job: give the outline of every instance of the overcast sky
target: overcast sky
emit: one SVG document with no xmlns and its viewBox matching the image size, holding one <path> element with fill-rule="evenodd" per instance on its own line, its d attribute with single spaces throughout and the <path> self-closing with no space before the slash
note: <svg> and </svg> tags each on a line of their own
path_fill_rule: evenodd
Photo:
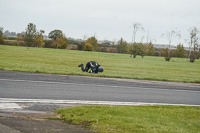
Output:
<svg viewBox="0 0 200 133">
<path fill-rule="evenodd" d="M 138 31 L 136 37 L 137 42 L 141 41 L 142 36 L 144 36 L 143 42 L 147 42 L 147 35 L 149 31 L 149 39 L 158 44 L 163 43 L 168 43 L 167 39 L 159 37 L 164 33 L 176 29 L 181 31 L 182 39 L 177 40 L 177 39 L 172 42 L 175 46 L 179 42 L 184 43 L 184 39 L 189 38 L 189 29 L 194 26 L 200 29 L 200 0 L 0 0 L 0 27 L 2 27 L 6 30 L 17 32 L 25 31 L 25 29 L 29 23 L 35 23 L 37 30 L 44 30 L 47 36 L 51 30 L 59 29 L 63 31 L 67 37 L 70 37 L 83 39 L 85 36 L 90 37 L 95 35 L 98 40 L 119 40 L 121 37 L 128 42 L 132 42 L 133 23 L 141 23 L 145 31 Z"/>
</svg>

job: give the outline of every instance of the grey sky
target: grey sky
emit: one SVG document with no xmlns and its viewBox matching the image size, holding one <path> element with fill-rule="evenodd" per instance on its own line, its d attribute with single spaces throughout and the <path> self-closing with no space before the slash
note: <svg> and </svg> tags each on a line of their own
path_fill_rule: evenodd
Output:
<svg viewBox="0 0 200 133">
<path fill-rule="evenodd" d="M 63 31 L 67 37 L 79 38 L 83 39 L 84 35 L 88 37 L 96 35 L 97 39 L 102 40 L 106 39 L 109 40 L 119 40 L 122 36 L 126 41 L 131 42 L 132 38 L 132 23 L 141 23 L 146 32 L 138 31 L 136 38 L 137 43 L 141 41 L 141 37 L 144 36 L 143 42 L 147 42 L 147 34 L 149 30 L 149 38 L 155 43 L 168 43 L 167 39 L 160 37 L 162 33 L 175 29 L 181 30 L 182 39 L 171 42 L 175 45 L 179 42 L 184 43 L 184 39 L 189 38 L 189 34 L 188 29 L 195 26 L 200 29 L 200 0 L 0 0 L 0 26 L 6 30 L 18 32 L 25 31 L 25 29 L 30 22 L 35 24 L 37 29 L 45 30 L 46 36 L 51 31 L 55 29 L 59 29 Z"/>
</svg>

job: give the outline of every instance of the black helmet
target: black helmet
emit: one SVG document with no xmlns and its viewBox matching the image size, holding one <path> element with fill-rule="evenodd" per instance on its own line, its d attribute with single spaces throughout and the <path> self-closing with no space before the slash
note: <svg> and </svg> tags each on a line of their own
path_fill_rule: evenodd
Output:
<svg viewBox="0 0 200 133">
<path fill-rule="evenodd" d="M 103 72 L 104 70 L 102 66 L 99 66 L 98 68 L 98 72 Z"/>
</svg>

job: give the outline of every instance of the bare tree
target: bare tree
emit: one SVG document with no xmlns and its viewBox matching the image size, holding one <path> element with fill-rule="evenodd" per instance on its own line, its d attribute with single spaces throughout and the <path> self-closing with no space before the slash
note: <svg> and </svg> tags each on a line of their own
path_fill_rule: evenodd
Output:
<svg viewBox="0 0 200 133">
<path fill-rule="evenodd" d="M 156 43 L 156 36 L 150 36 L 150 37 L 149 40 L 150 38 L 150 43 Z"/>
<path fill-rule="evenodd" d="M 172 41 L 176 38 L 180 39 L 181 37 L 180 31 L 174 30 L 170 30 L 172 31 L 167 32 L 164 34 L 161 35 L 167 38 L 165 39 L 169 40 L 168 41 L 169 48 L 168 46 L 166 57 L 165 56 L 166 61 L 169 61 L 171 59 L 170 48 L 171 50 L 171 45 Z"/>
<path fill-rule="evenodd" d="M 199 30 L 195 27 L 193 27 L 190 31 L 190 41 L 189 39 L 190 51 L 188 57 L 189 59 L 190 57 L 190 62 L 194 62 L 194 61 L 196 57 L 195 55 L 197 54 L 195 53 L 199 51 L 198 45 L 199 47 L 199 38 L 200 40 L 199 34 Z M 192 47 L 193 51 L 191 49 Z"/>
<path fill-rule="evenodd" d="M 146 41 L 147 45 L 149 41 L 149 31 L 148 29 L 147 36 L 147 43 Z"/>
<path fill-rule="evenodd" d="M 174 30 L 170 30 L 172 31 L 166 32 L 166 34 L 161 34 L 164 35 L 166 37 L 169 43 L 169 49 L 170 49 L 172 41 L 176 38 L 180 39 L 181 37 L 180 31 Z"/>
<path fill-rule="evenodd" d="M 190 45 L 193 49 L 193 51 L 198 51 L 199 38 L 198 34 L 199 36 L 199 31 L 195 26 L 192 30 L 191 28 L 190 35 Z"/>
<path fill-rule="evenodd" d="M 149 30 L 147 31 L 146 40 L 146 44 L 152 43 L 156 43 L 156 36 L 152 35 L 149 34 Z"/>
<path fill-rule="evenodd" d="M 141 36 L 141 42 L 142 44 L 145 37 L 143 36 Z"/>
<path fill-rule="evenodd" d="M 133 30 L 132 43 L 135 43 L 136 33 L 140 30 L 144 31 L 144 28 L 143 28 L 141 23 L 133 23 L 132 26 L 133 26 Z"/>
</svg>

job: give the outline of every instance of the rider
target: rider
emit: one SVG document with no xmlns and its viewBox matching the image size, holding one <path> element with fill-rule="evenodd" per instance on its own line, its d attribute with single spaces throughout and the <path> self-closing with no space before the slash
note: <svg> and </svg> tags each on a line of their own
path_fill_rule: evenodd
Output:
<svg viewBox="0 0 200 133">
<path fill-rule="evenodd" d="M 90 73 L 94 73 L 103 72 L 104 71 L 103 67 L 96 62 L 95 61 L 91 61 L 87 63 L 85 69 L 84 68 L 83 64 L 78 65 L 78 67 L 81 67 L 81 70 L 84 72 L 88 72 L 88 70 L 91 69 L 89 72 Z"/>
</svg>

